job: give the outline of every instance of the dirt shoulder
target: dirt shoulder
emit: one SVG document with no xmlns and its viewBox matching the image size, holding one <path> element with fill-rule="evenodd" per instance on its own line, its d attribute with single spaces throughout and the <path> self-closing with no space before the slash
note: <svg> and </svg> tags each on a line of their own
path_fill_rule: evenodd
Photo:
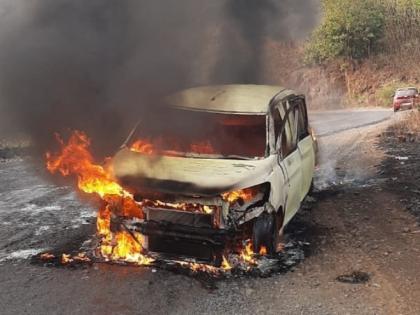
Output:
<svg viewBox="0 0 420 315">
<path fill-rule="evenodd" d="M 373 313 L 388 314 L 418 314 L 420 310 L 420 303 L 418 299 L 420 292 L 420 286 L 416 281 L 420 272 L 420 231 L 417 222 L 420 211 L 418 171 L 420 164 L 418 143 L 401 140 L 397 135 L 387 133 L 389 122 L 353 131 L 342 136 L 341 140 L 343 145 L 332 152 L 326 152 L 320 172 L 319 183 L 326 188 L 319 193 L 319 201 L 313 211 L 318 214 L 313 216 L 316 223 L 330 232 L 326 235 L 325 246 L 319 247 L 325 258 L 324 266 L 333 274 L 349 273 L 353 271 L 363 271 L 371 274 L 371 280 L 362 287 L 354 286 L 352 291 L 358 296 L 363 295 L 363 303 L 367 307 L 361 313 L 369 313 L 369 304 Z M 321 141 L 324 147 L 331 147 L 337 136 Z"/>
</svg>

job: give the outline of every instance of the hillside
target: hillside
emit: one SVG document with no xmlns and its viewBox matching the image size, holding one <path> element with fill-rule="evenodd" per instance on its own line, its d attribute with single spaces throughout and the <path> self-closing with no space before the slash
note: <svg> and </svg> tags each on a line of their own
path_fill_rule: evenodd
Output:
<svg viewBox="0 0 420 315">
<path fill-rule="evenodd" d="M 336 108 L 352 106 L 390 106 L 392 93 L 399 86 L 419 86 L 420 79 L 420 2 L 416 0 L 355 0 L 350 5 L 345 0 L 324 0 L 322 3 L 324 16 L 322 21 L 307 41 L 298 41 L 286 43 L 277 42 L 267 39 L 265 43 L 265 64 L 264 75 L 266 81 L 286 85 L 300 90 L 306 93 L 313 109 L 326 108 Z"/>
</svg>

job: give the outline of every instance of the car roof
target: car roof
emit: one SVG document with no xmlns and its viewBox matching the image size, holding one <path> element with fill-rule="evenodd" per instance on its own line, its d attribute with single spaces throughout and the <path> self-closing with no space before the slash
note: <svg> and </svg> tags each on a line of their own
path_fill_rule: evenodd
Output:
<svg viewBox="0 0 420 315">
<path fill-rule="evenodd" d="M 200 111 L 226 113 L 251 114 L 258 114 L 262 115 L 268 112 L 270 102 L 273 98 L 281 93 L 287 95 L 294 92 L 278 86 L 260 85 L 242 85 L 236 84 L 234 85 L 223 85 L 205 86 L 192 88 L 181 91 L 167 98 L 166 101 L 169 106 L 184 109 Z"/>
<path fill-rule="evenodd" d="M 398 88 L 397 91 L 414 90 L 412 89 L 417 90 L 417 88 L 415 87 L 406 87 L 404 88 Z"/>
</svg>

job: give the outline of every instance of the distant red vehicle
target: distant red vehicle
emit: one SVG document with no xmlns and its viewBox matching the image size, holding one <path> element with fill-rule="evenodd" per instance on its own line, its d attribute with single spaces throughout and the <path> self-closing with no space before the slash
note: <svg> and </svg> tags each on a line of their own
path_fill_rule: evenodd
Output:
<svg viewBox="0 0 420 315">
<path fill-rule="evenodd" d="M 393 106 L 394 112 L 404 109 L 413 109 L 420 105 L 420 103 L 419 92 L 417 88 L 413 87 L 408 87 L 410 88 L 401 88 L 396 90 L 393 100 Z"/>
</svg>

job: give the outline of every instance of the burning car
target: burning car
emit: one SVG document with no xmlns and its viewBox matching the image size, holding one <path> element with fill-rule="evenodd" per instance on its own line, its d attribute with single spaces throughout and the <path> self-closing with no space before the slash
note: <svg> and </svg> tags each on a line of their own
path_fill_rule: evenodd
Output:
<svg viewBox="0 0 420 315">
<path fill-rule="evenodd" d="M 142 248 L 149 252 L 181 255 L 220 264 L 225 250 L 234 247 L 237 241 L 250 238 L 253 252 L 273 254 L 277 251 L 278 241 L 284 227 L 293 217 L 311 188 L 315 165 L 316 141 L 309 128 L 305 97 L 293 91 L 273 86 L 245 85 L 223 85 L 192 88 L 180 92 L 166 99 L 165 117 L 177 115 L 192 124 L 187 131 L 177 133 L 175 128 L 165 135 L 143 131 L 141 122 L 133 130 L 121 148 L 109 162 L 108 168 L 119 185 L 132 194 L 134 201 L 142 210 L 143 215 L 134 217 L 124 213 L 112 219 L 119 223 L 132 233 L 142 234 Z"/>
</svg>

